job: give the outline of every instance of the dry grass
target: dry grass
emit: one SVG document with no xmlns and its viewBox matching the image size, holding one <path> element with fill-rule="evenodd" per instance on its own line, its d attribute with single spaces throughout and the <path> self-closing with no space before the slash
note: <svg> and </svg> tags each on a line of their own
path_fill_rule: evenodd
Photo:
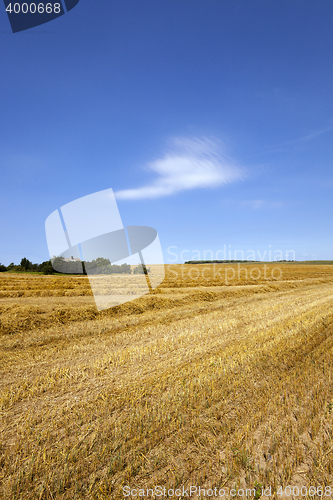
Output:
<svg viewBox="0 0 333 500">
<path fill-rule="evenodd" d="M 2 392 L 0 398 L 1 426 L 1 496 L 7 499 L 123 499 L 122 485 L 146 488 L 160 485 L 170 488 L 197 484 L 203 488 L 240 486 L 250 488 L 258 483 L 276 488 L 281 485 L 331 485 L 333 477 L 333 322 L 333 266 L 315 266 L 279 265 L 283 273 L 281 280 L 237 276 L 225 283 L 225 266 L 220 266 L 220 278 L 212 266 L 196 266 L 201 274 L 198 278 L 193 266 L 168 266 L 166 280 L 153 294 L 112 309 L 97 313 L 86 278 L 0 274 L 2 297 L 0 301 L 1 364 Z"/>
</svg>

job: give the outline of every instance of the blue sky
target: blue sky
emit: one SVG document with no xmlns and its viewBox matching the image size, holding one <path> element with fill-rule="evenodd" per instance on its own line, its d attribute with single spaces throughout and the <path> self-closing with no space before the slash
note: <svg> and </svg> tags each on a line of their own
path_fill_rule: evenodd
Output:
<svg viewBox="0 0 333 500">
<path fill-rule="evenodd" d="M 43 223 L 50 213 L 72 200 L 108 188 L 113 188 L 124 225 L 150 225 L 158 230 L 166 262 L 181 261 L 181 251 L 186 260 L 226 248 L 232 251 L 255 252 L 294 251 L 296 259 L 333 259 L 332 202 L 333 177 L 333 7 L 331 0 L 82 0 L 67 14 L 42 26 L 12 35 L 4 7 L 0 11 L 1 102 L 0 135 L 0 201 L 1 219 L 0 262 L 7 265 L 25 256 L 36 263 L 49 259 Z"/>
</svg>

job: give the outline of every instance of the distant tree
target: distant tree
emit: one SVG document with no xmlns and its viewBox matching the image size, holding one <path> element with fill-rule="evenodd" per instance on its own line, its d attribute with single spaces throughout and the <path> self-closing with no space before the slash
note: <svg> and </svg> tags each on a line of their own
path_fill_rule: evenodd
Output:
<svg viewBox="0 0 333 500">
<path fill-rule="evenodd" d="M 85 271 L 89 274 L 111 274 L 112 272 L 111 264 L 109 259 L 100 257 L 95 259 L 90 262 L 89 261 L 85 261 L 84 265 L 85 267 Z"/>
<path fill-rule="evenodd" d="M 111 265 L 110 268 L 110 273 L 115 274 L 131 274 L 131 266 L 128 264 L 125 263 L 121 265 Z"/>
<path fill-rule="evenodd" d="M 139 264 L 133 271 L 133 274 L 144 274 L 148 275 L 149 272 L 150 274 L 150 268 L 148 268 L 144 265 Z"/>
<path fill-rule="evenodd" d="M 24 271 L 24 268 L 19 265 L 15 265 L 12 261 L 12 264 L 11 262 L 7 268 L 7 271 L 11 272 Z"/>
<path fill-rule="evenodd" d="M 5 266 L 1 264 L 0 265 L 0 272 L 4 272 L 8 270 L 7 269 L 6 266 Z"/>
<path fill-rule="evenodd" d="M 38 266 L 38 270 L 39 272 L 43 272 L 45 275 L 49 275 L 54 273 L 54 272 L 51 261 L 49 260 L 50 261 L 45 261 Z"/>
<path fill-rule="evenodd" d="M 68 272 L 67 265 L 63 257 L 53 257 L 51 266 L 53 267 L 53 271 L 55 271 L 61 273 L 66 273 Z"/>
<path fill-rule="evenodd" d="M 16 265 L 13 263 L 12 263 L 7 267 L 7 271 L 10 272 L 25 272 L 25 268 L 20 265 Z"/>
<path fill-rule="evenodd" d="M 20 264 L 21 267 L 24 268 L 25 271 L 28 271 L 32 266 L 32 262 L 31 262 L 26 258 L 22 258 Z"/>
<path fill-rule="evenodd" d="M 120 266 L 119 267 L 119 272 L 122 273 L 127 274 L 131 274 L 131 266 L 128 264 L 125 263 Z"/>
</svg>

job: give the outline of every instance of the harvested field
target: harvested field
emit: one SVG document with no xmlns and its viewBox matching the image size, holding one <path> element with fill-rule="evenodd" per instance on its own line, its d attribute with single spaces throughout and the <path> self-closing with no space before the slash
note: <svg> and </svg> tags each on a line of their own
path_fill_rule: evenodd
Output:
<svg viewBox="0 0 333 500">
<path fill-rule="evenodd" d="M 279 486 L 322 487 L 333 485 L 333 265 L 274 264 L 166 266 L 166 279 L 153 293 L 116 307 L 97 312 L 87 277 L 42 276 L 0 273 L 1 397 L 1 499 L 124 499 L 123 486 L 144 490 L 159 485 L 168 490 L 196 485 L 204 489 L 225 488 L 225 498 L 230 498 L 230 488 L 255 488 L 256 498 L 261 495 L 261 486 L 272 487 L 272 498 L 287 498 L 276 494 Z"/>
</svg>

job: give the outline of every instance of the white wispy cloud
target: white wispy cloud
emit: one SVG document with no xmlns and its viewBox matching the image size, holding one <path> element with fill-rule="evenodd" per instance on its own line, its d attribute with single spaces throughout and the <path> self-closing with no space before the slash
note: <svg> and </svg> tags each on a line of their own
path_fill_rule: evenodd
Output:
<svg viewBox="0 0 333 500">
<path fill-rule="evenodd" d="M 244 200 L 241 204 L 241 206 L 246 207 L 257 210 L 258 209 L 259 209 L 280 208 L 285 206 L 283 202 L 275 201 L 271 201 L 260 199 L 256 199 L 258 200 Z"/>
<path fill-rule="evenodd" d="M 162 157 L 148 164 L 148 169 L 158 176 L 150 183 L 138 188 L 122 190 L 115 193 L 117 199 L 131 200 L 138 199 L 156 198 L 168 196 L 186 190 L 201 188 L 213 188 L 245 178 L 245 170 L 236 165 L 232 160 L 223 154 L 221 146 L 218 141 L 207 138 L 187 138 L 181 137 L 173 140 L 169 149 Z"/>
<path fill-rule="evenodd" d="M 318 131 L 313 131 L 313 132 L 306 135 L 293 140 L 289 141 L 290 144 L 300 142 L 308 142 L 316 138 L 317 137 L 322 135 L 332 130 L 332 126 L 326 128 L 317 130 Z"/>
<path fill-rule="evenodd" d="M 267 203 L 263 200 L 259 199 L 260 200 L 250 200 L 244 201 L 242 202 L 242 206 L 247 207 L 249 207 L 253 209 L 257 209 L 264 208 L 264 207 Z"/>
</svg>

